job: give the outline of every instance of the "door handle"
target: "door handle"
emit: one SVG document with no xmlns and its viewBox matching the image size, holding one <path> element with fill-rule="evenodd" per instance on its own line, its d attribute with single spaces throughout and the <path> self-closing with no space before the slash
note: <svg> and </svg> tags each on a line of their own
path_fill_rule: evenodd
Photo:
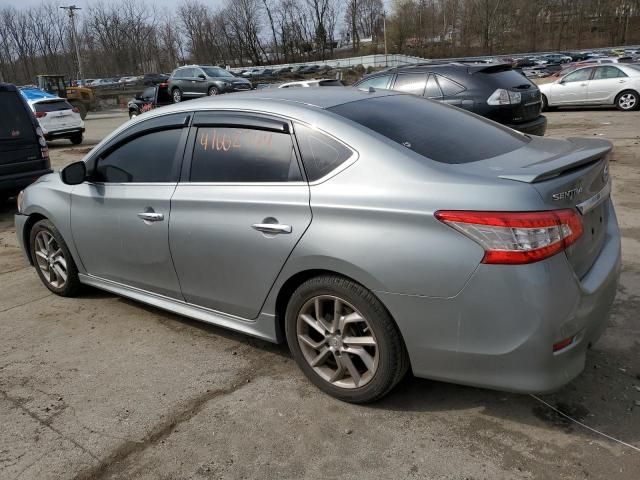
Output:
<svg viewBox="0 0 640 480">
<path fill-rule="evenodd" d="M 279 234 L 283 233 L 288 234 L 292 232 L 292 226 L 288 225 L 281 224 L 261 223 L 251 225 L 253 229 L 264 233 L 273 234 Z"/>
<path fill-rule="evenodd" d="M 581 86 L 587 86 L 587 83 L 583 83 L 581 84 L 579 85 Z"/>
<path fill-rule="evenodd" d="M 164 216 L 162 213 L 148 212 L 141 212 L 137 214 L 139 218 L 147 222 L 151 222 L 162 221 L 164 220 Z"/>
<path fill-rule="evenodd" d="M 626 83 L 626 81 L 624 80 L 619 80 L 618 83 Z"/>
</svg>

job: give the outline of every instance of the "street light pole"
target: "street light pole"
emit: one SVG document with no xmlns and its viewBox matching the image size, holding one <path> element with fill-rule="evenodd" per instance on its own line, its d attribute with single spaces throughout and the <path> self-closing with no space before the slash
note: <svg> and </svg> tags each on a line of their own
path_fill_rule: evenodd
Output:
<svg viewBox="0 0 640 480">
<path fill-rule="evenodd" d="M 75 24 L 75 12 L 82 9 L 73 4 L 69 6 L 61 6 L 60 8 L 68 11 L 68 14 L 70 19 L 72 34 L 72 40 L 74 44 L 77 58 L 78 68 L 79 81 L 84 79 L 83 75 L 81 59 Z"/>
</svg>

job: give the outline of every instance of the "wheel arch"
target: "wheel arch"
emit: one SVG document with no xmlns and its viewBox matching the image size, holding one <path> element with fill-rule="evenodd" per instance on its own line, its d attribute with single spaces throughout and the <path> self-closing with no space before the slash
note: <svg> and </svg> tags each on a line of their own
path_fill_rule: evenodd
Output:
<svg viewBox="0 0 640 480">
<path fill-rule="evenodd" d="M 625 88 L 616 94 L 614 98 L 614 105 L 617 106 L 618 100 L 620 96 L 626 93 L 631 93 L 635 94 L 638 99 L 640 100 L 640 91 L 637 90 L 633 88 Z M 639 109 L 637 104 L 636 107 L 630 110 L 635 110 Z"/>
<path fill-rule="evenodd" d="M 398 332 L 403 343 L 404 341 L 401 330 L 397 322 L 385 304 L 378 296 L 376 290 L 366 284 L 351 276 L 335 270 L 323 268 L 311 268 L 299 271 L 289 276 L 279 287 L 275 296 L 275 302 L 274 306 L 276 341 L 280 343 L 286 343 L 285 326 L 285 316 L 288 303 L 291 297 L 297 288 L 309 279 L 325 275 L 331 275 L 338 276 L 358 284 L 369 291 L 380 303 L 387 312 L 398 330 Z"/>
<path fill-rule="evenodd" d="M 25 249 L 26 254 L 30 264 L 33 266 L 34 262 L 31 252 L 30 237 L 31 231 L 33 227 L 38 221 L 47 219 L 49 218 L 41 213 L 37 212 L 29 215 L 25 223 L 22 233 L 23 238 L 22 238 Z"/>
</svg>

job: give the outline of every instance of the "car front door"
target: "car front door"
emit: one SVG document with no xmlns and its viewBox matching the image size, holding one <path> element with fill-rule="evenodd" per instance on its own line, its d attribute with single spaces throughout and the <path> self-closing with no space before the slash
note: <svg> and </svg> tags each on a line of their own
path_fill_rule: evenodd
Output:
<svg viewBox="0 0 640 480">
<path fill-rule="evenodd" d="M 184 126 L 189 114 L 173 114 L 153 118 L 139 124 L 100 150 L 88 162 L 88 181 L 73 188 L 71 203 L 71 225 L 73 238 L 83 265 L 89 275 L 178 299 L 183 299 L 170 254 L 168 232 L 171 196 L 175 190 L 188 129 Z"/>
<path fill-rule="evenodd" d="M 207 85 L 206 76 L 203 70 L 199 68 L 192 68 L 192 90 L 195 94 L 200 95 L 207 95 Z"/>
<path fill-rule="evenodd" d="M 308 185 L 304 180 L 288 122 L 280 119 L 247 115 L 202 112 L 195 115 L 185 155 L 185 168 L 172 200 L 169 243 L 185 300 L 189 303 L 248 319 L 257 317 L 272 285 L 289 255 L 311 222 Z"/>
<path fill-rule="evenodd" d="M 624 89 L 628 81 L 628 76 L 617 67 L 610 65 L 596 67 L 593 77 L 589 82 L 588 91 L 588 102 L 598 104 L 613 103 L 617 93 Z"/>
<path fill-rule="evenodd" d="M 589 67 L 577 70 L 567 75 L 551 87 L 552 95 L 551 104 L 556 105 L 570 104 L 572 105 L 588 103 L 588 87 L 590 79 L 593 73 L 594 67 Z"/>
</svg>

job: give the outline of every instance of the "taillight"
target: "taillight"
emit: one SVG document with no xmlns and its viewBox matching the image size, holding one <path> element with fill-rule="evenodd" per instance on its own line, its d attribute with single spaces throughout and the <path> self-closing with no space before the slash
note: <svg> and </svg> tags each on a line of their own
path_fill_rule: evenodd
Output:
<svg viewBox="0 0 640 480">
<path fill-rule="evenodd" d="M 500 105 L 521 104 L 521 93 L 499 88 L 495 90 L 492 94 L 487 100 L 487 105 Z"/>
<path fill-rule="evenodd" d="M 80 113 L 80 111 L 77 107 L 73 107 L 72 110 L 72 112 L 76 113 Z"/>
<path fill-rule="evenodd" d="M 47 112 L 35 112 L 35 117 L 38 118 L 42 118 L 46 116 L 47 114 Z"/>
<path fill-rule="evenodd" d="M 536 262 L 554 255 L 576 242 L 583 232 L 582 222 L 577 212 L 571 209 L 549 211 L 531 212 L 493 212 L 471 211 L 437 211 L 435 217 L 478 243 L 484 248 L 485 254 L 482 262 L 489 264 L 524 264 Z"/>
</svg>

